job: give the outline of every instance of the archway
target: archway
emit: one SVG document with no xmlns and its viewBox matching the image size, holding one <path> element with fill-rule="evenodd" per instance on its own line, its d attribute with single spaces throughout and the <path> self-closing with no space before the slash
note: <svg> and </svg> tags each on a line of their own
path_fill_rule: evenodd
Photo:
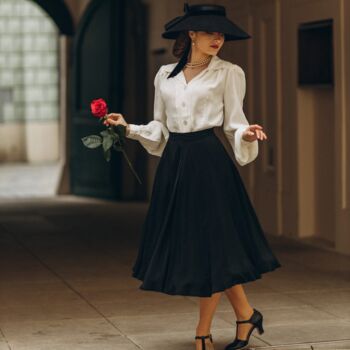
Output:
<svg viewBox="0 0 350 350">
<path fill-rule="evenodd" d="M 70 13 L 68 9 L 63 0 L 49 1 L 51 0 L 31 0 L 38 4 L 53 20 L 56 23 L 57 27 L 62 35 L 72 36 L 74 33 L 74 27 L 72 18 Z"/>
</svg>

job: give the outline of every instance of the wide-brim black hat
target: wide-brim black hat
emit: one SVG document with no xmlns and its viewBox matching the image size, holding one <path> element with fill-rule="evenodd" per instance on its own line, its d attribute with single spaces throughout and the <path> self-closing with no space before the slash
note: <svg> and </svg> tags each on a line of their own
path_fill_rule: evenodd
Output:
<svg viewBox="0 0 350 350">
<path fill-rule="evenodd" d="M 202 4 L 204 5 L 189 5 L 185 2 L 184 7 L 185 15 L 176 17 L 164 25 L 165 30 L 162 34 L 162 37 L 166 39 L 176 39 L 178 35 L 181 31 L 186 31 L 190 30 L 197 31 L 219 32 L 225 34 L 225 41 L 250 39 L 252 37 L 238 26 L 226 17 L 226 11 L 224 6 L 218 5 Z"/>
</svg>

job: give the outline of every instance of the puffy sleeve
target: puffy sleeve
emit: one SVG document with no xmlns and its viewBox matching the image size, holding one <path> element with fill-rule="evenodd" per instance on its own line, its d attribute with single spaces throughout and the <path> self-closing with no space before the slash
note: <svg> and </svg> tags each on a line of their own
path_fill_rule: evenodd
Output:
<svg viewBox="0 0 350 350">
<path fill-rule="evenodd" d="M 252 161 L 258 156 L 258 139 L 251 142 L 245 141 L 242 137 L 243 133 L 249 125 L 249 124 L 243 110 L 243 102 L 246 91 L 246 83 L 245 74 L 242 68 L 235 64 L 231 64 L 228 68 L 225 84 L 224 99 L 224 117 L 223 130 L 234 151 L 235 157 L 239 165 L 243 166 Z"/>
<path fill-rule="evenodd" d="M 126 137 L 131 139 L 138 140 L 141 144 L 147 151 L 149 153 L 156 156 L 161 156 L 169 137 L 169 132 L 166 126 L 166 119 L 164 102 L 161 96 L 159 87 L 161 79 L 165 73 L 161 66 L 154 79 L 155 94 L 154 95 L 154 107 L 153 120 L 146 124 L 142 124 L 138 125 L 129 123 L 129 132 Z"/>
</svg>

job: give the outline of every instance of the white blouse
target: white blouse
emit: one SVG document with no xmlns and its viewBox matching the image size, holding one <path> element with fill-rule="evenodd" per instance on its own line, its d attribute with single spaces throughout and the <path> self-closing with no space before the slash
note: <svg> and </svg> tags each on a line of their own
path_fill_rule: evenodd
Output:
<svg viewBox="0 0 350 350">
<path fill-rule="evenodd" d="M 258 154 L 258 139 L 252 142 L 246 141 L 242 138 L 242 134 L 249 124 L 243 110 L 243 101 L 246 90 L 245 73 L 241 67 L 214 55 L 207 67 L 187 83 L 182 69 L 175 77 L 167 79 L 167 77 L 176 65 L 177 62 L 161 66 L 154 79 L 155 92 L 154 101 L 154 119 L 147 124 L 138 125 L 129 123 L 129 129 L 128 138 L 138 140 L 151 155 L 161 156 L 169 137 L 169 131 L 183 133 L 200 130 L 223 125 L 223 130 L 234 152 L 237 162 L 242 166 L 254 160 Z"/>
</svg>

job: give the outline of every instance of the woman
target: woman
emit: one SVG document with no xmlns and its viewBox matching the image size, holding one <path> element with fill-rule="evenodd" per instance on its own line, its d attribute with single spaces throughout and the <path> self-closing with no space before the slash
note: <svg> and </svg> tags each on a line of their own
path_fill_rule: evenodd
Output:
<svg viewBox="0 0 350 350">
<path fill-rule="evenodd" d="M 236 315 L 236 337 L 224 350 L 240 349 L 248 344 L 250 335 L 256 327 L 261 334 L 263 315 L 249 304 L 242 284 L 261 278 L 261 274 L 275 269 L 281 266 L 268 244 L 237 169 L 221 142 L 214 132 L 214 127 L 222 126 L 238 163 L 242 166 L 254 160 L 258 153 L 258 142 L 268 138 L 259 124 L 249 125 L 243 111 L 243 101 L 245 93 L 245 73 L 239 66 L 216 56 L 225 41 L 246 39 L 250 36 L 226 18 L 225 8 L 217 5 L 184 5 L 185 15 L 177 17 L 166 24 L 163 38 L 176 39 L 173 52 L 180 61 L 161 66 L 155 77 L 154 119 L 145 125 L 129 124 L 120 113 L 110 113 L 105 124 L 126 125 L 126 136 L 131 139 L 138 140 L 149 153 L 160 157 L 154 181 L 150 203 L 144 225 L 139 249 L 132 276 L 143 281 L 139 289 L 156 291 L 172 295 L 198 296 L 200 300 L 200 315 L 195 337 L 197 350 L 214 349 L 210 327 L 216 307 L 223 291 L 229 299 Z"/>
</svg>

